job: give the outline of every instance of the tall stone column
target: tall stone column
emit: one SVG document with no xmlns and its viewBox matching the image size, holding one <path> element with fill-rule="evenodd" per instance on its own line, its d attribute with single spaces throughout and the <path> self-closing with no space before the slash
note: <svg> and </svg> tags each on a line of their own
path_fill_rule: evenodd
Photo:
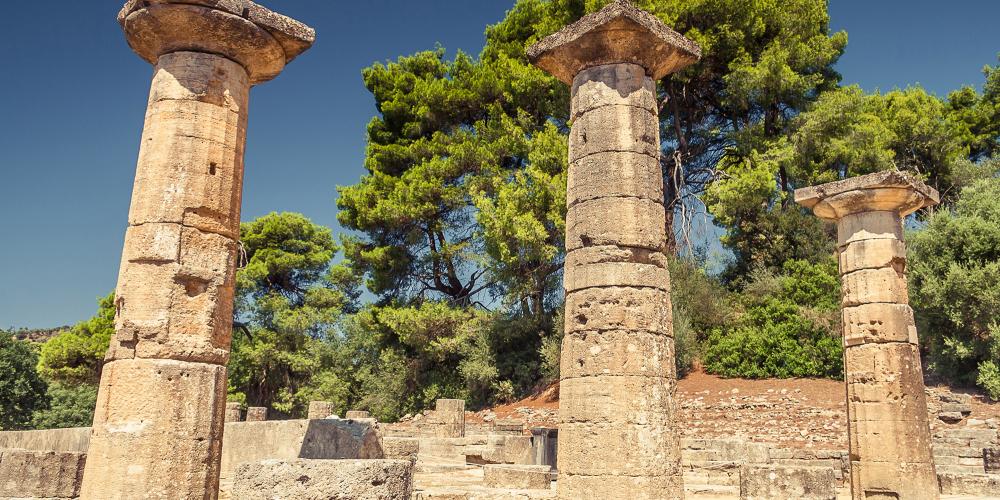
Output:
<svg viewBox="0 0 1000 500">
<path fill-rule="evenodd" d="M 217 497 L 236 266 L 249 87 L 276 77 L 290 60 L 312 45 L 314 30 L 245 0 L 132 0 L 125 5 L 118 17 L 131 47 L 154 68 L 116 293 L 116 329 L 103 370 L 81 495 L 85 499 L 186 498 L 209 499 Z"/>
<path fill-rule="evenodd" d="M 921 499 L 938 498 L 938 484 L 932 455 L 928 417 L 915 323 L 908 299 L 905 271 L 906 259 L 902 220 L 909 213 L 939 203 L 939 195 L 935 190 L 902 172 L 886 171 L 795 191 L 795 202 L 812 209 L 818 217 L 837 222 L 838 248 L 843 293 L 844 363 L 848 406 L 852 496 L 856 499 Z"/>
<path fill-rule="evenodd" d="M 567 204 L 565 286 L 566 297 L 565 336 L 562 344 L 558 462 L 560 499 L 617 498 L 625 499 L 682 498 L 683 490 L 674 398 L 676 379 L 669 285 L 665 248 L 664 210 L 656 81 L 698 60 L 700 47 L 626 1 L 616 1 L 529 48 L 528 54 L 533 63 L 570 85 L 572 97 Z"/>
</svg>

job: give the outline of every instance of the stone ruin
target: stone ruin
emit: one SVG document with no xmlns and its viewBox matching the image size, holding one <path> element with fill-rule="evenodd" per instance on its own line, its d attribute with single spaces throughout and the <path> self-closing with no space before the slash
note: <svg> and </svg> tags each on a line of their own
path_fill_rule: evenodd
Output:
<svg viewBox="0 0 1000 500">
<path fill-rule="evenodd" d="M 118 16 L 131 48 L 155 67 L 143 133 L 116 296 L 116 327 L 103 372 L 93 428 L 0 433 L 0 498 L 261 498 L 455 499 L 604 498 L 643 499 L 697 497 L 834 499 L 840 486 L 848 486 L 853 499 L 926 499 L 948 494 L 1000 495 L 1000 454 L 996 429 L 953 429 L 931 435 L 913 316 L 907 297 L 902 218 L 939 200 L 937 192 L 904 173 L 882 172 L 796 191 L 795 200 L 837 225 L 843 304 L 849 450 L 786 450 L 739 440 L 680 440 L 674 398 L 676 375 L 665 236 L 656 81 L 699 60 L 700 48 L 649 14 L 618 0 L 529 48 L 528 59 L 572 88 L 565 274 L 566 316 L 558 428 L 525 428 L 523 421 L 505 420 L 486 426 L 467 423 L 464 400 L 438 400 L 436 408 L 407 423 L 381 424 L 357 409 L 338 419 L 330 402 L 313 402 L 306 420 L 267 421 L 267 408 L 246 408 L 225 402 L 249 89 L 273 78 L 315 41 L 313 29 L 246 0 L 129 0 Z M 939 411 L 940 420 L 964 418 L 960 407 Z"/>
</svg>

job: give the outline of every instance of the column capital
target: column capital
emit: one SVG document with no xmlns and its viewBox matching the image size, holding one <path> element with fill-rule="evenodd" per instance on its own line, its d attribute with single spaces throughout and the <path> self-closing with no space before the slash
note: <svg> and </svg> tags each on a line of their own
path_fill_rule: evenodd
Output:
<svg viewBox="0 0 1000 500">
<path fill-rule="evenodd" d="M 835 221 L 846 216 L 870 211 L 886 211 L 895 212 L 904 217 L 922 208 L 937 205 L 941 201 L 938 192 L 910 174 L 900 171 L 888 170 L 805 188 L 795 190 L 794 197 L 795 202 L 812 210 L 817 217 Z"/>
<path fill-rule="evenodd" d="M 701 50 L 697 44 L 674 31 L 652 15 L 635 7 L 628 0 L 615 0 L 603 9 L 585 17 L 540 41 L 528 49 L 528 57 L 531 62 L 569 85 L 581 70 L 596 66 L 621 63 L 633 63 L 642 66 L 654 81 L 700 60 Z"/>
<path fill-rule="evenodd" d="M 276 77 L 290 61 L 309 48 L 315 40 L 315 30 L 299 22 L 271 11 L 249 0 L 129 0 L 118 14 L 118 20 L 123 28 L 130 47 L 146 61 L 155 64 L 160 56 L 171 52 L 186 51 L 212 53 L 228 58 L 240 64 L 247 70 L 252 84 L 262 83 Z"/>
</svg>

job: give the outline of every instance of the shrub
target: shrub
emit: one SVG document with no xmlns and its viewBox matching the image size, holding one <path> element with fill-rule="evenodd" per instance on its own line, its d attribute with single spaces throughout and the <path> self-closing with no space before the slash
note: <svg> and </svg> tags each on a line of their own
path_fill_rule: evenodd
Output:
<svg viewBox="0 0 1000 500">
<path fill-rule="evenodd" d="M 97 385 L 84 384 L 54 383 L 49 386 L 47 394 L 50 403 L 47 409 L 36 411 L 32 418 L 32 427 L 36 429 L 47 429 L 77 427 L 88 427 L 92 425 L 98 390 Z"/>
<path fill-rule="evenodd" d="M 728 377 L 766 378 L 811 377 L 841 377 L 843 368 L 839 304 L 840 291 L 835 262 L 831 258 L 817 263 L 793 260 L 784 263 L 781 275 L 762 268 L 752 272 L 743 286 L 739 301 L 744 308 L 738 319 L 727 325 L 713 329 L 705 343 L 704 360 L 706 371 Z"/>
<path fill-rule="evenodd" d="M 1000 179 L 992 178 L 978 181 L 962 190 L 952 211 L 942 211 L 932 215 L 924 229 L 909 236 L 909 278 L 911 302 L 916 314 L 922 343 L 929 351 L 930 369 L 954 383 L 975 384 L 999 397 L 997 365 L 1000 360 L 1000 323 L 996 318 L 996 312 L 1000 307 Z"/>
</svg>

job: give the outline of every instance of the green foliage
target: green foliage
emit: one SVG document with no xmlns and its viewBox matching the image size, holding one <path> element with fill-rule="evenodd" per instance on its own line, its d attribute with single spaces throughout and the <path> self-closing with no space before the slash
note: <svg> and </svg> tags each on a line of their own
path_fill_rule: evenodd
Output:
<svg viewBox="0 0 1000 500">
<path fill-rule="evenodd" d="M 842 375 L 842 348 L 840 339 L 839 306 L 840 290 L 836 264 L 831 258 L 818 264 L 795 260 L 786 262 L 780 275 L 759 268 L 745 285 L 739 300 L 745 309 L 738 319 L 730 324 L 713 330 L 705 343 L 704 363 L 706 371 L 729 377 L 763 378 L 772 377 L 823 377 L 836 378 Z"/>
<path fill-rule="evenodd" d="M 909 277 L 911 301 L 920 323 L 921 343 L 929 348 L 932 369 L 958 383 L 976 384 L 996 394 L 996 369 L 1000 354 L 1000 324 L 996 319 L 996 312 L 1000 306 L 1000 179 L 994 177 L 978 181 L 963 190 L 953 210 L 936 212 L 924 228 L 909 237 Z"/>
<path fill-rule="evenodd" d="M 47 393 L 48 407 L 34 413 L 32 419 L 32 429 L 47 429 L 77 427 L 87 427 L 92 426 L 98 391 L 97 386 L 87 383 L 61 383 L 57 382 L 49 385 Z"/>
<path fill-rule="evenodd" d="M 95 316 L 73 326 L 69 331 L 61 333 L 42 344 L 38 368 L 39 373 L 48 380 L 70 384 L 96 384 L 100 380 L 101 368 L 111 338 L 115 333 L 114 319 L 115 313 L 114 292 L 98 300 L 98 310 Z"/>
<path fill-rule="evenodd" d="M 29 427 L 34 412 L 47 406 L 47 384 L 39 375 L 36 369 L 38 355 L 33 345 L 15 339 L 11 333 L 0 330 L 0 430 L 17 430 Z"/>
<path fill-rule="evenodd" d="M 983 389 L 992 400 L 996 401 L 1000 401 L 1000 368 L 995 361 L 983 361 L 978 367 L 977 385 Z"/>
<path fill-rule="evenodd" d="M 329 229 L 316 225 L 300 214 L 288 213 L 273 213 L 241 226 L 241 236 L 248 264 L 237 273 L 237 306 L 235 314 L 239 322 L 234 337 L 229 368 L 229 398 L 255 406 L 267 406 L 289 415 L 301 415 L 310 400 L 329 400 L 341 407 L 348 401 L 349 384 L 336 369 L 342 355 L 334 342 L 337 324 L 343 313 L 352 311 L 358 294 L 356 281 L 343 265 L 330 265 L 339 248 Z"/>
</svg>

